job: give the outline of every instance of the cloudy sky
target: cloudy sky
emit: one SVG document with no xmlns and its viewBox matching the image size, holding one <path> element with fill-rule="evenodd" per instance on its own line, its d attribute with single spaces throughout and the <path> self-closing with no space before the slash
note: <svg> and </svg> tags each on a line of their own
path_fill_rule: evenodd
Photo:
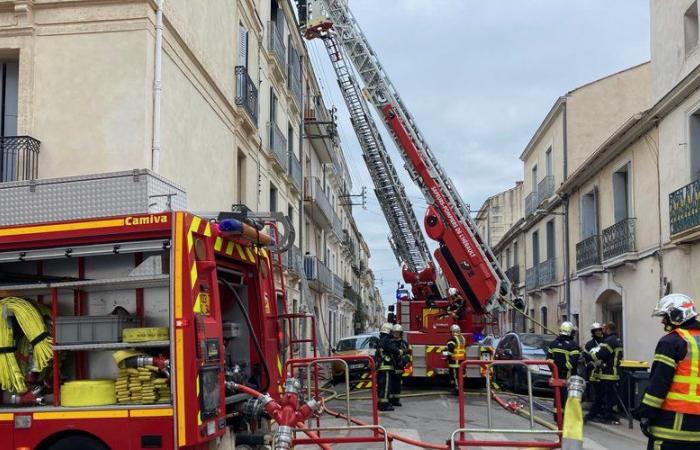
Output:
<svg viewBox="0 0 700 450">
<path fill-rule="evenodd" d="M 350 5 L 364 31 L 440 162 L 452 178 L 465 201 L 476 211 L 488 196 L 513 186 L 524 175 L 518 156 L 557 98 L 580 85 L 649 60 L 649 1 L 640 0 L 350 0 Z M 387 230 L 341 96 L 336 86 L 333 70 L 323 49 L 314 45 L 311 55 L 327 100 L 338 107 L 340 134 L 356 192 L 368 186 L 367 210 L 355 207 L 358 224 L 372 251 L 371 264 L 386 304 L 392 303 L 401 272 L 387 243 Z M 391 139 L 384 139 L 392 151 L 421 225 L 425 209 L 422 195 L 403 171 L 403 165 Z"/>
</svg>

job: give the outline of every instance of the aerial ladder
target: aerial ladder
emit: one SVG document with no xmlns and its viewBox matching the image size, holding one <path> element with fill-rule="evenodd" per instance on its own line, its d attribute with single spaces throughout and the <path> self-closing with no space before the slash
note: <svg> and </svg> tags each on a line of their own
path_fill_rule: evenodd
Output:
<svg viewBox="0 0 700 450">
<path fill-rule="evenodd" d="M 426 241 L 420 228 L 411 203 L 406 194 L 404 186 L 388 153 L 361 89 L 351 69 L 347 64 L 335 33 L 325 31 L 320 37 L 324 43 L 337 78 L 339 87 L 350 115 L 351 122 L 363 153 L 363 157 L 373 182 L 377 199 L 389 226 L 389 243 L 403 272 L 405 281 L 411 284 L 414 297 L 422 299 L 440 296 L 436 281 L 435 267 Z"/>
<path fill-rule="evenodd" d="M 394 140 L 405 163 L 405 167 L 411 177 L 421 190 L 429 206 L 424 221 L 424 225 L 427 235 L 438 243 L 438 249 L 433 253 L 450 286 L 455 287 L 468 302 L 468 332 L 481 330 L 490 312 L 500 309 L 504 300 L 508 301 L 512 294 L 510 282 L 489 247 L 480 235 L 467 206 L 437 160 L 361 29 L 345 0 L 312 0 L 308 2 L 300 2 L 300 12 L 306 14 L 305 35 L 309 38 L 333 35 L 325 41 L 331 55 L 341 55 L 334 47 L 339 44 L 364 84 L 363 95 L 374 106 Z M 345 65 L 343 74 L 345 81 L 340 79 L 341 89 L 354 84 L 352 73 Z M 345 63 L 334 61 L 334 67 Z M 373 174 L 374 168 L 368 164 L 369 171 Z M 356 86 L 351 89 L 357 91 Z"/>
</svg>

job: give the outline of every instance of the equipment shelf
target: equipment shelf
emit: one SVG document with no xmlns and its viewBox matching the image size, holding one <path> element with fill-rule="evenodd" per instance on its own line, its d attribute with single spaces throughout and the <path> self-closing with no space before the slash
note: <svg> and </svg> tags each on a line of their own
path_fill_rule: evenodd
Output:
<svg viewBox="0 0 700 450">
<path fill-rule="evenodd" d="M 0 296 L 10 293 L 21 293 L 25 295 L 46 295 L 50 294 L 51 289 L 68 290 L 80 290 L 86 292 L 96 292 L 112 290 L 125 290 L 146 288 L 165 287 L 169 286 L 170 275 L 164 273 L 163 275 L 135 276 L 119 278 L 74 281 L 33 284 L 9 285 L 0 285 Z"/>
<path fill-rule="evenodd" d="M 153 341 L 133 343 L 120 342 L 108 343 L 84 344 L 74 344 L 62 345 L 58 344 L 54 345 L 54 350 L 59 351 L 78 351 L 101 350 L 108 350 L 130 348 L 170 347 L 170 341 L 165 341 Z"/>
</svg>

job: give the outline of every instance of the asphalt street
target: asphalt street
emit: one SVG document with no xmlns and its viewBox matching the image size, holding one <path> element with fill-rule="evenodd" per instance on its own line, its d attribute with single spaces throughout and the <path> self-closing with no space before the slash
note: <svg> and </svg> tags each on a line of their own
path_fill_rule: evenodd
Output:
<svg viewBox="0 0 700 450">
<path fill-rule="evenodd" d="M 390 412 L 380 412 L 380 424 L 391 432 L 414 439 L 444 445 L 458 425 L 458 397 L 433 389 L 423 387 L 404 391 L 405 394 L 427 393 L 427 396 L 407 397 L 402 400 L 403 405 Z M 615 426 L 586 425 L 584 432 L 584 449 L 591 450 L 614 449 L 646 449 L 644 437 L 638 429 L 630 430 L 624 424 Z M 488 410 L 486 398 L 482 393 L 474 393 L 466 398 L 467 428 L 485 428 L 487 424 Z M 492 410 L 492 428 L 508 430 L 530 430 L 530 421 L 505 410 L 494 403 Z M 361 391 L 352 393 L 351 412 L 352 416 L 366 422 L 371 422 L 369 391 Z M 466 436 L 470 439 L 511 440 L 515 439 L 540 441 L 555 439 L 550 435 L 529 436 L 499 432 L 497 433 L 471 433 Z M 544 408 L 551 407 L 551 401 L 544 399 L 536 400 L 543 408 L 536 411 L 536 415 L 547 421 L 552 421 L 552 414 Z M 335 444 L 333 449 L 359 449 L 382 448 L 380 444 Z M 326 415 L 322 421 L 322 426 L 345 426 L 345 420 L 335 419 Z M 329 407 L 339 412 L 345 412 L 345 401 L 341 398 L 328 403 Z M 392 448 L 401 450 L 415 447 L 395 440 Z M 350 435 L 355 436 L 367 435 L 367 431 L 355 431 Z M 336 386 L 335 391 L 343 392 L 343 386 Z M 541 426 L 535 424 L 535 430 L 546 430 Z M 349 435 L 345 430 L 335 435 Z M 507 399 L 515 401 L 516 397 L 503 396 Z M 521 402 L 527 404 L 526 397 Z M 493 448 L 509 448 L 507 447 L 489 447 Z"/>
</svg>

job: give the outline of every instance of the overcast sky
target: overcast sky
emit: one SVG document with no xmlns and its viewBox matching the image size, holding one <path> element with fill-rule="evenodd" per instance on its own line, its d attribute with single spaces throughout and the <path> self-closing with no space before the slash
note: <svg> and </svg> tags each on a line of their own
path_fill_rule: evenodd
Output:
<svg viewBox="0 0 700 450">
<path fill-rule="evenodd" d="M 375 51 L 440 162 L 473 210 L 477 210 L 487 197 L 511 187 L 524 177 L 519 155 L 557 98 L 578 86 L 648 60 L 649 56 L 649 1 L 643 0 L 350 0 L 350 5 Z M 311 56 L 328 102 L 338 107 L 340 135 L 356 193 L 365 185 L 368 189 L 367 210 L 355 207 L 356 220 L 372 252 L 371 263 L 386 305 L 393 302 L 400 270 L 387 243 L 387 227 L 378 204 L 341 96 L 336 85 L 333 70 L 322 47 L 312 45 Z M 390 139 L 384 141 L 392 151 L 421 225 L 425 209 L 423 197 L 402 169 L 403 164 Z"/>
</svg>

